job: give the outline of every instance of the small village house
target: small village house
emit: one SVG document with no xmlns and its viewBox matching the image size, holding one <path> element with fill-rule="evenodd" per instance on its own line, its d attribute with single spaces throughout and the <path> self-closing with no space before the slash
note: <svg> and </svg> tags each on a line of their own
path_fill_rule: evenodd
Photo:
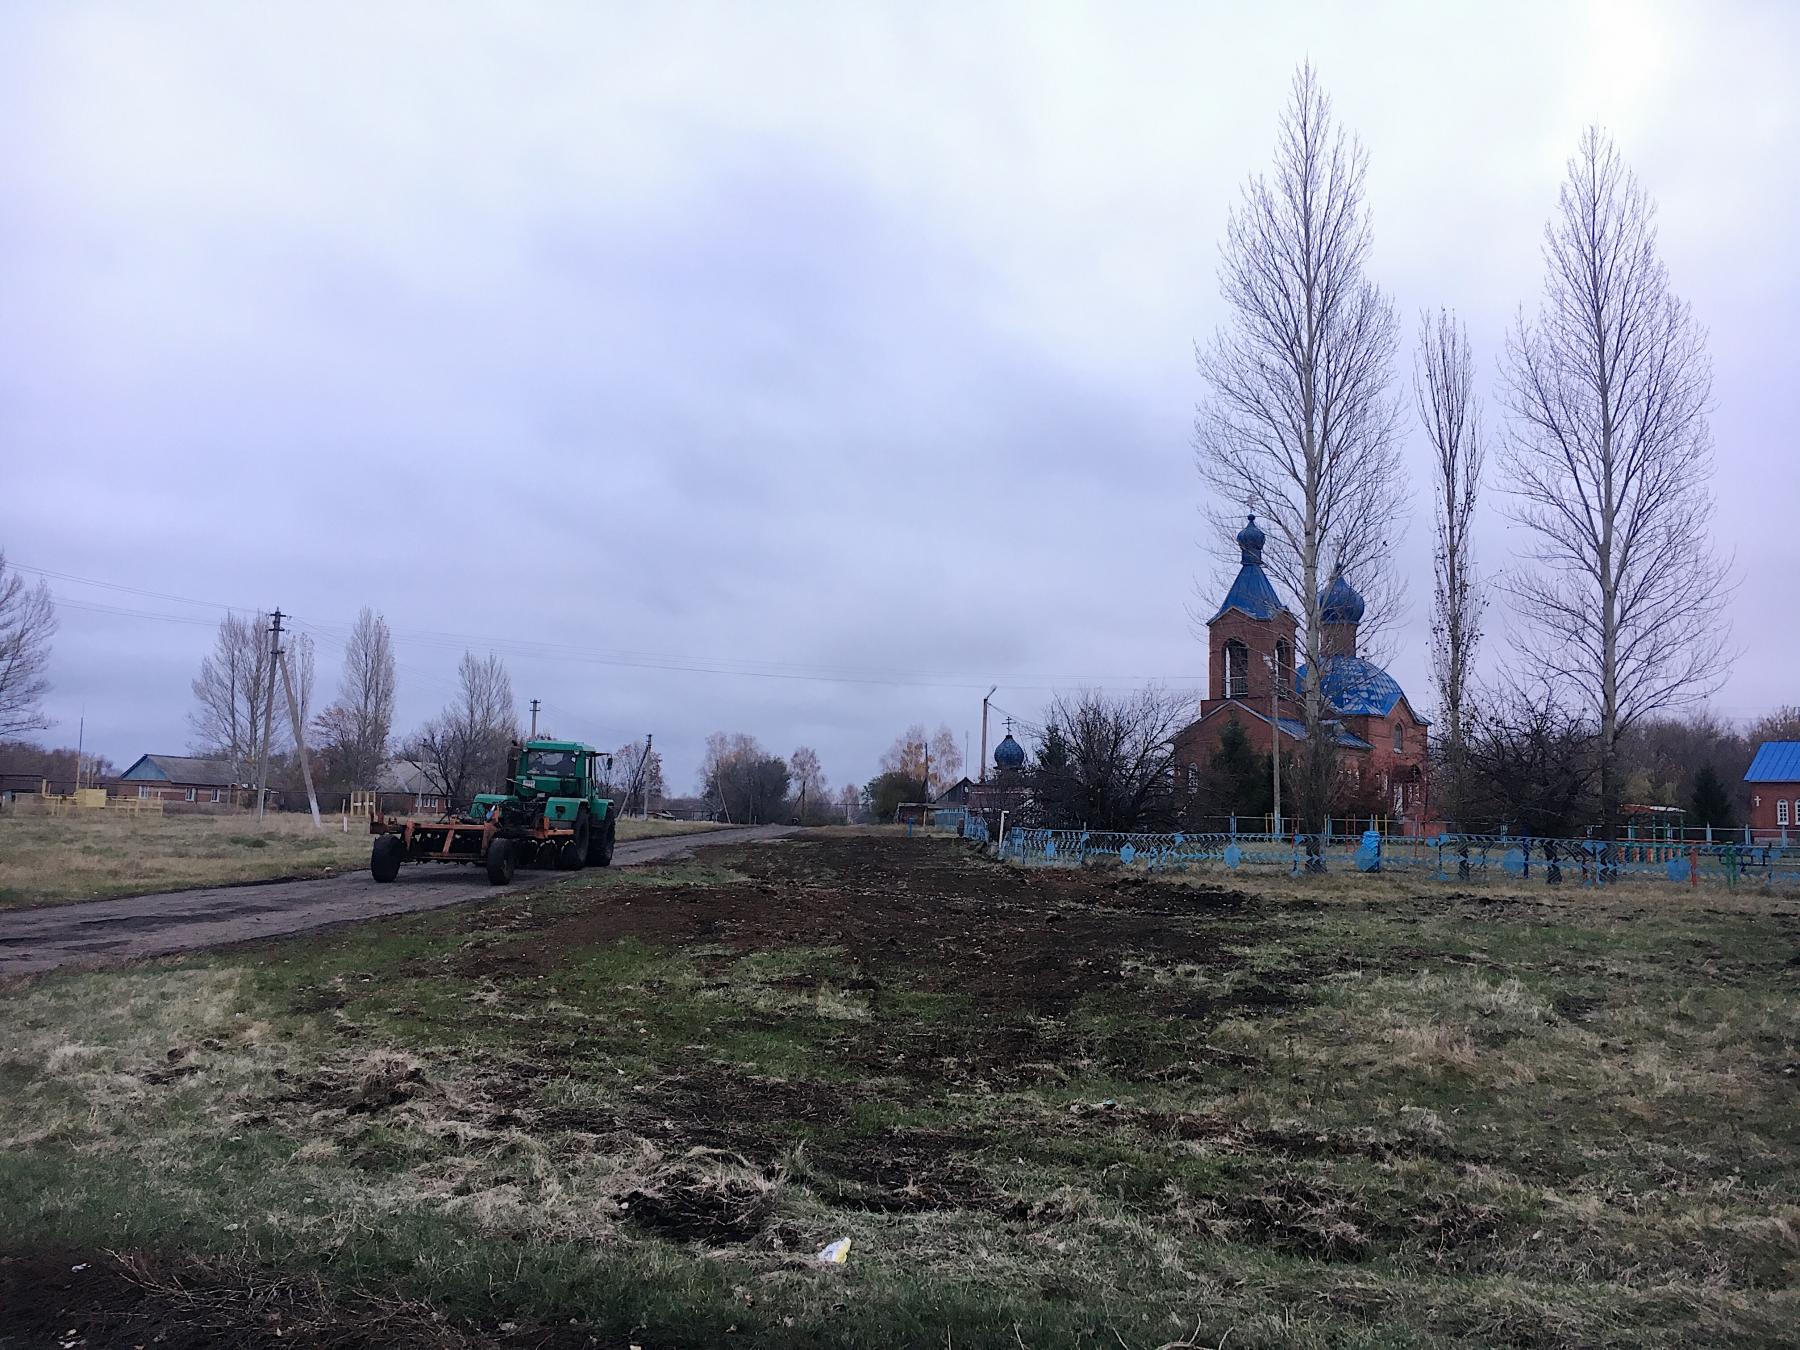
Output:
<svg viewBox="0 0 1800 1350">
<path fill-rule="evenodd" d="M 433 766 L 422 761 L 407 759 L 391 759 L 382 764 L 378 772 L 376 785 L 377 811 L 385 815 L 436 815 L 446 811 L 448 803 L 434 779 Z"/>
<path fill-rule="evenodd" d="M 246 807 L 254 805 L 255 790 L 228 760 L 175 755 L 143 754 L 107 786 L 110 796 L 160 801 L 166 806 L 177 805 Z"/>
</svg>

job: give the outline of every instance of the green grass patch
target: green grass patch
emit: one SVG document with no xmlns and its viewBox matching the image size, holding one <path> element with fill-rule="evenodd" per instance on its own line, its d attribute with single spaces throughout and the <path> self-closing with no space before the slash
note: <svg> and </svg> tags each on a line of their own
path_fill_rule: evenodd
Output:
<svg viewBox="0 0 1800 1350">
<path fill-rule="evenodd" d="M 856 836 L 622 875 L 225 954 L 23 982 L 2 995 L 10 1034 L 0 1053 L 0 1226 L 18 1249 L 153 1252 L 220 1282 L 320 1278 L 314 1317 L 345 1327 L 413 1300 L 476 1342 L 576 1326 L 604 1343 L 799 1345 L 1375 1346 L 1784 1344 L 1800 1311 L 1800 1022 L 1791 993 L 1800 914 L 1790 902 L 1489 904 L 1440 896 L 1272 896 L 1216 911 L 1172 888 L 1106 892 L 1106 873 L 1038 879 L 978 864 L 946 842 Z M 853 1240 L 848 1265 L 821 1267 L 812 1254 L 838 1236 Z"/>
</svg>

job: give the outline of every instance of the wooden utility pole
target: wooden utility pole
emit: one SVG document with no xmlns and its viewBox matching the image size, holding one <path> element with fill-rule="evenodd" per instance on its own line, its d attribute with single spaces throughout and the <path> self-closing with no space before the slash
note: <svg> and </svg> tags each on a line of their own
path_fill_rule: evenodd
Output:
<svg viewBox="0 0 1800 1350">
<path fill-rule="evenodd" d="M 267 767 L 270 754 L 276 674 L 281 655 L 280 637 L 282 620 L 286 616 L 277 608 L 272 614 L 270 662 L 267 682 L 256 778 L 256 817 L 260 822 L 265 813 Z"/>
<path fill-rule="evenodd" d="M 322 829 L 322 822 L 303 734 L 303 722 L 292 679 L 291 664 L 284 653 L 281 660 L 281 675 L 288 704 L 296 751 L 300 761 L 304 781 L 315 829 Z"/>
</svg>

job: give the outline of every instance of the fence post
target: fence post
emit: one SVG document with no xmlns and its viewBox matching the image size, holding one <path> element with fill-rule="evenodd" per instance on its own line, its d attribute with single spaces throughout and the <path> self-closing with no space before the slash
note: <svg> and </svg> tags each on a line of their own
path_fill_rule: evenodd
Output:
<svg viewBox="0 0 1800 1350">
<path fill-rule="evenodd" d="M 1689 843 L 1690 889 L 1697 890 L 1698 882 L 1698 851 L 1697 847 Z"/>
</svg>

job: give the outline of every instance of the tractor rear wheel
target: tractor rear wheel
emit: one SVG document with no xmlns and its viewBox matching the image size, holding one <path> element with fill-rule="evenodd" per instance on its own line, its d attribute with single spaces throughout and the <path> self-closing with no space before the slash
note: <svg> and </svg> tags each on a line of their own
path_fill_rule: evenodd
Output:
<svg viewBox="0 0 1800 1350">
<path fill-rule="evenodd" d="M 485 862 L 487 878 L 492 885 L 503 885 L 510 884 L 514 875 L 514 855 L 511 841 L 504 839 L 494 839 L 489 847 Z"/>
<path fill-rule="evenodd" d="M 404 847 L 400 837 L 390 834 L 378 835 L 372 846 L 370 868 L 374 880 L 379 883 L 392 882 L 397 876 L 404 858 Z"/>
<path fill-rule="evenodd" d="M 586 856 L 587 866 L 605 867 L 610 865 L 614 853 L 616 837 L 616 818 L 609 813 L 604 820 L 600 828 L 592 833 Z"/>
</svg>

